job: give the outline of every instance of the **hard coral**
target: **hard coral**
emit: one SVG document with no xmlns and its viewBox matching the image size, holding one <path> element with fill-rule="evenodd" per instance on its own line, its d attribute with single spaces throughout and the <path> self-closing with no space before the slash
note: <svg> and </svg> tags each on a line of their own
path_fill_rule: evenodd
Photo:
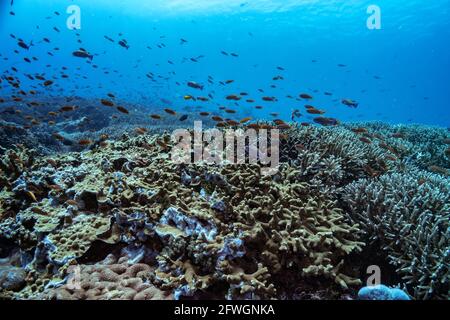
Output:
<svg viewBox="0 0 450 320">
<path fill-rule="evenodd" d="M 132 136 L 125 134 L 117 140 L 102 145 L 95 143 L 85 151 L 49 156 L 34 156 L 34 152 L 21 148 L 2 152 L 1 182 L 5 182 L 0 198 L 0 238 L 19 251 L 27 272 L 25 288 L 7 297 L 13 298 L 100 299 L 196 298 L 261 299 L 302 297 L 300 290 L 316 291 L 321 298 L 350 296 L 360 283 L 363 262 L 353 259 L 381 242 L 388 258 L 417 297 L 447 298 L 448 285 L 448 178 L 418 170 L 415 166 L 439 165 L 445 167 L 442 161 L 421 163 L 414 156 L 414 143 L 422 130 L 411 127 L 404 129 L 378 124 L 357 124 L 336 127 L 294 127 L 287 130 L 281 146 L 282 163 L 274 175 L 261 175 L 261 164 L 175 164 L 171 159 L 172 142 L 167 134 Z M 443 133 L 437 129 L 430 137 L 434 144 L 426 150 L 440 150 Z M 80 268 L 81 287 L 77 289 L 70 271 Z M 23 166 L 11 165 L 15 154 L 25 161 Z"/>
<path fill-rule="evenodd" d="M 152 270 L 147 264 L 139 264 L 128 265 L 126 257 L 117 260 L 113 255 L 109 255 L 105 260 L 94 265 L 81 265 L 70 268 L 67 283 L 58 288 L 46 290 L 40 298 L 46 299 L 69 300 L 164 300 L 168 300 L 172 298 L 170 292 L 160 290 L 154 286 L 149 281 Z"/>
<path fill-rule="evenodd" d="M 390 263 L 395 267 L 409 289 L 413 291 L 413 296 L 418 299 L 449 298 L 450 234 L 450 179 L 418 169 L 403 174 L 395 173 L 384 175 L 375 180 L 364 179 L 353 183 L 346 188 L 343 194 L 343 199 L 347 206 L 350 217 L 356 222 L 362 225 L 368 237 L 373 241 L 380 241 Z"/>
</svg>

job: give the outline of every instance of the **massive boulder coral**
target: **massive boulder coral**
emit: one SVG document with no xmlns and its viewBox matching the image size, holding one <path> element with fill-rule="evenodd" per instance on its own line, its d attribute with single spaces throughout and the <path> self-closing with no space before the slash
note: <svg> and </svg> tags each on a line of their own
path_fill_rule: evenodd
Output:
<svg viewBox="0 0 450 320">
<path fill-rule="evenodd" d="M 388 261 L 394 266 L 414 297 L 421 299 L 427 299 L 436 298 L 449 299 L 450 255 L 450 179 L 445 177 L 416 169 L 406 173 L 393 173 L 384 175 L 374 180 L 363 179 L 353 183 L 346 187 L 343 194 L 343 200 L 353 221 L 361 224 L 369 239 L 373 241 L 379 241 L 386 253 Z"/>
<path fill-rule="evenodd" d="M 149 265 L 140 263 L 130 265 L 127 261 L 127 256 L 117 259 L 111 254 L 102 261 L 93 265 L 85 265 L 73 266 L 67 269 L 67 279 L 65 284 L 53 290 L 47 290 L 38 297 L 42 299 L 71 300 L 168 300 L 172 299 L 170 292 L 159 290 L 148 281 L 151 277 L 152 269 Z"/>
</svg>

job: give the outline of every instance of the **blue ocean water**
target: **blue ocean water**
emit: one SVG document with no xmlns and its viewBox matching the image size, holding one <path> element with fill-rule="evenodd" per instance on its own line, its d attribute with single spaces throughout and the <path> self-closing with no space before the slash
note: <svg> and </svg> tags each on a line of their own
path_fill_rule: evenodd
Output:
<svg viewBox="0 0 450 320">
<path fill-rule="evenodd" d="M 304 102 L 288 98 L 304 92 L 314 96 L 313 106 L 327 111 L 327 115 L 343 121 L 381 120 L 392 123 L 419 123 L 446 126 L 450 124 L 450 0 L 417 1 L 399 1 L 376 0 L 372 1 L 260 0 L 251 1 L 185 0 L 67 1 L 47 0 L 11 1 L 2 1 L 0 19 L 0 68 L 3 74 L 13 66 L 23 74 L 43 73 L 55 79 L 60 89 L 51 88 L 47 94 L 66 96 L 74 95 L 98 98 L 110 92 L 123 99 L 145 106 L 178 108 L 199 103 L 183 100 L 184 95 L 199 95 L 199 91 L 186 86 L 189 80 L 205 85 L 202 95 L 212 94 L 213 99 L 202 104 L 203 110 L 216 110 L 218 105 L 230 104 L 225 98 L 229 94 L 247 92 L 254 103 L 238 102 L 242 114 L 265 119 L 271 112 L 279 112 L 282 118 L 289 120 L 293 109 L 303 110 Z M 66 11 L 69 5 L 78 5 L 81 11 L 81 30 L 69 30 L 66 25 L 69 15 Z M 366 8 L 375 4 L 381 9 L 381 30 L 368 30 L 366 23 L 369 15 Z M 91 65 L 71 54 L 82 47 L 94 56 Z M 359 104 L 355 110 L 340 103 L 343 98 L 355 99 Z M 21 86 L 24 90 L 34 82 L 21 76 Z M 60 79 L 61 67 L 68 67 L 69 79 Z M 27 50 L 19 48 L 17 38 L 32 46 Z M 277 97 L 277 102 L 265 102 L 260 99 L 264 96 Z M 129 50 L 117 44 L 121 39 L 126 39 Z M 38 58 L 30 63 L 23 61 L 24 56 Z M 235 80 L 230 85 L 220 85 L 225 80 Z M 7 94 L 9 87 L 3 85 L 2 96 Z M 263 106 L 261 110 L 254 109 L 255 104 Z M 283 80 L 272 80 L 281 75 Z M 215 80 L 208 84 L 208 77 Z"/>
</svg>

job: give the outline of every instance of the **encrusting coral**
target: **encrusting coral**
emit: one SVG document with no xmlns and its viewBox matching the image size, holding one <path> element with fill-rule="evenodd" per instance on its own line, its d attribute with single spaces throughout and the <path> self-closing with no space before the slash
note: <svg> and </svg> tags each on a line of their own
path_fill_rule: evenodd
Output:
<svg viewBox="0 0 450 320">
<path fill-rule="evenodd" d="M 395 265 L 405 284 L 414 289 L 416 298 L 447 297 L 443 291 L 449 282 L 440 276 L 448 275 L 448 255 L 440 256 L 448 250 L 448 178 L 425 171 L 404 172 L 420 165 L 410 156 L 411 149 L 402 149 L 399 144 L 385 142 L 392 138 L 390 128 L 367 125 L 371 140 L 364 139 L 354 125 L 328 128 L 297 127 L 287 130 L 281 144 L 281 163 L 275 175 L 262 175 L 259 164 L 219 165 L 195 164 L 177 164 L 171 161 L 172 143 L 168 135 L 123 136 L 120 140 L 94 146 L 85 151 L 61 154 L 52 157 L 36 155 L 32 150 L 20 147 L 2 152 L 0 203 L 0 239 L 21 252 L 20 266 L 27 274 L 24 287 L 2 292 L 2 297 L 17 299 L 180 299 L 190 297 L 241 299 L 265 299 L 293 297 L 302 288 L 316 287 L 318 292 L 332 291 L 330 299 L 349 294 L 356 296 L 364 263 L 355 263 L 356 257 L 369 247 L 368 236 L 382 240 L 387 260 Z M 74 286 L 71 270 L 78 267 L 81 286 Z M 389 225 L 394 220 L 400 224 L 396 227 Z"/>
</svg>

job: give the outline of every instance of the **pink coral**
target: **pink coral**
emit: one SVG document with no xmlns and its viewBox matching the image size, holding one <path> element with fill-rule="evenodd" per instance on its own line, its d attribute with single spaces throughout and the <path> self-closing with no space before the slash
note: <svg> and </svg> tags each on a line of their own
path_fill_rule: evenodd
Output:
<svg viewBox="0 0 450 320">
<path fill-rule="evenodd" d="M 143 264 L 135 264 L 131 265 L 127 263 L 126 258 L 120 258 L 118 261 L 113 255 L 109 255 L 104 261 L 93 265 L 81 265 L 69 269 L 68 282 L 64 285 L 56 289 L 51 289 L 45 293 L 45 298 L 49 299 L 66 300 L 110 300 L 114 299 L 127 300 L 168 300 L 172 299 L 170 292 L 161 291 L 149 282 L 152 269 L 149 265 Z"/>
</svg>

